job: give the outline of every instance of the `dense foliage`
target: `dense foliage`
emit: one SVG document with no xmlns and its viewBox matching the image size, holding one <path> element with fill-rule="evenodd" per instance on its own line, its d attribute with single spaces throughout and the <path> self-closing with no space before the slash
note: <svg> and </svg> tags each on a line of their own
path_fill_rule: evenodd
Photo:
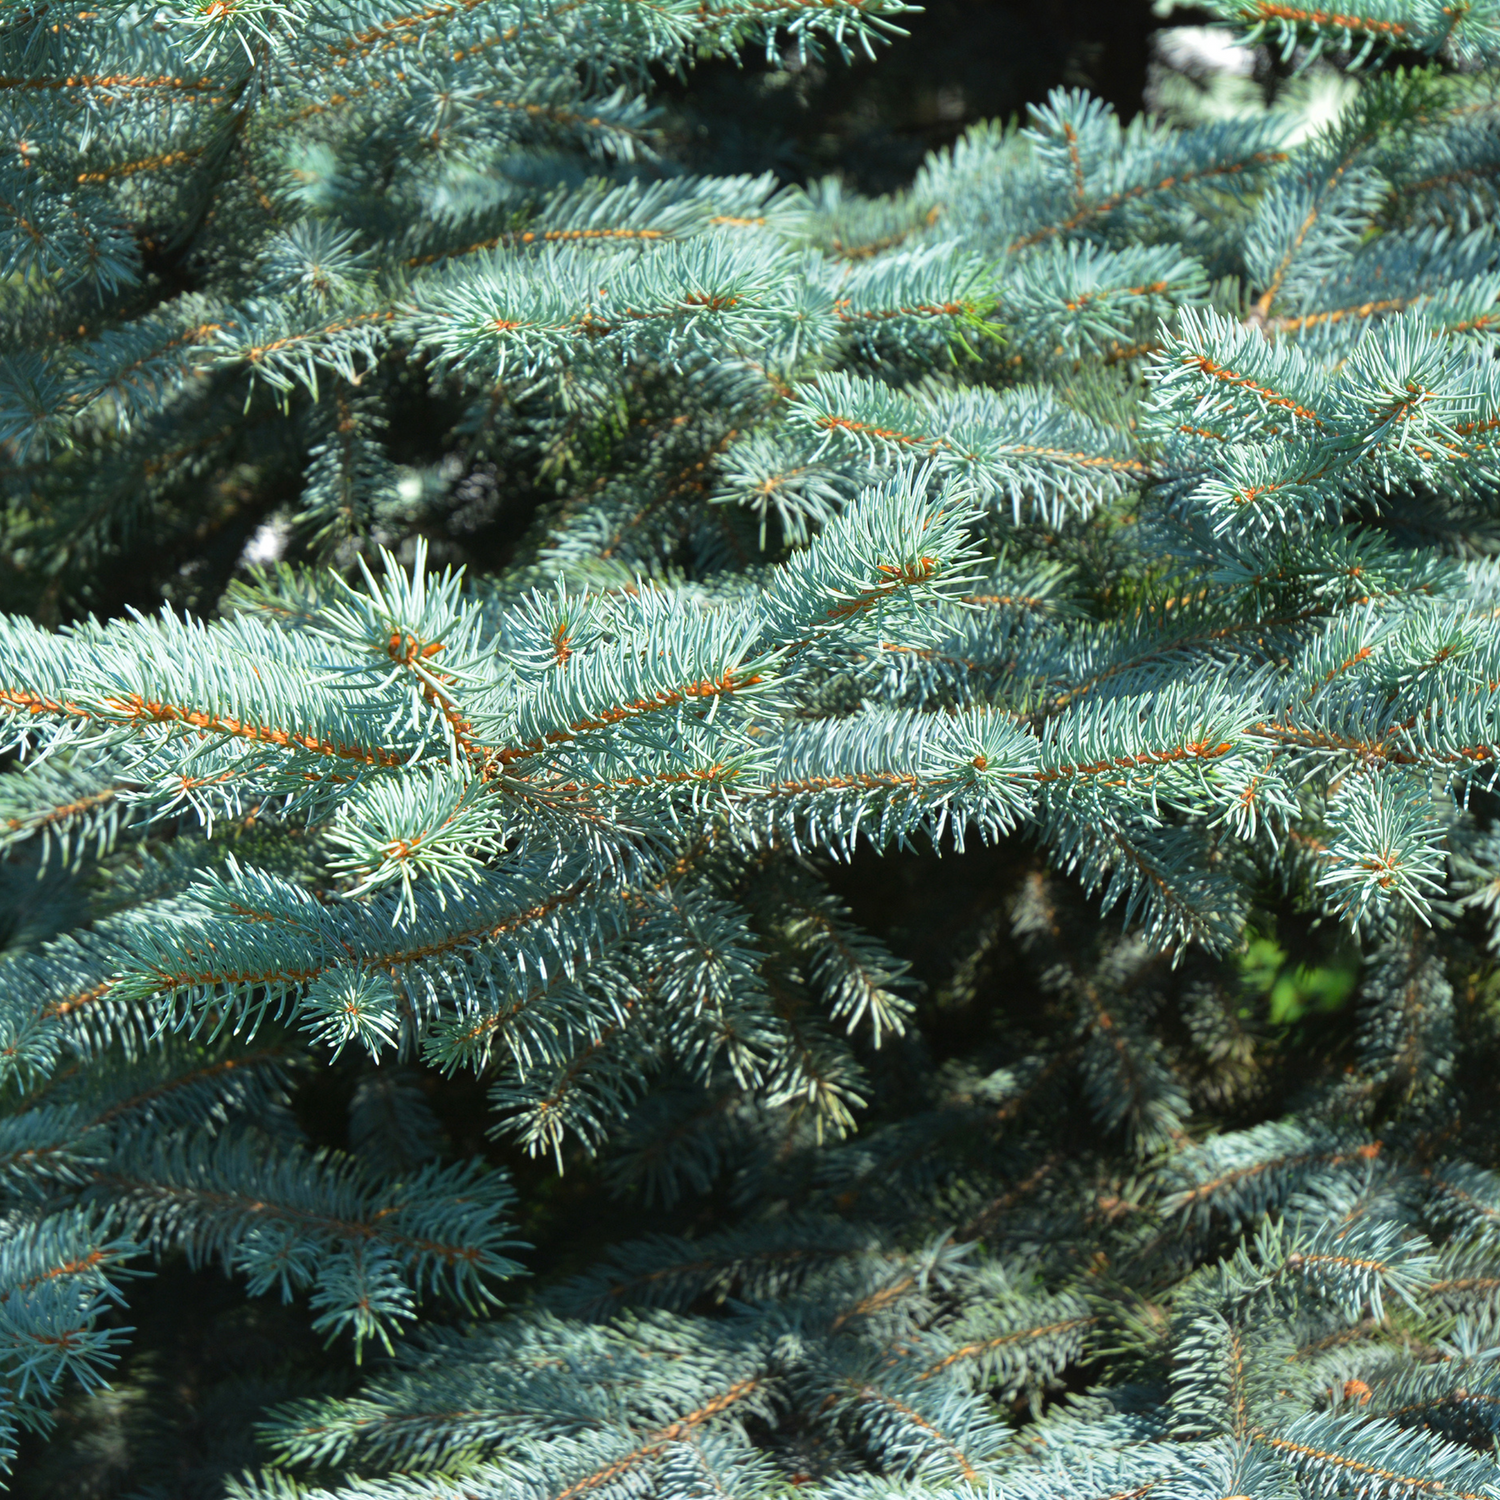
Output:
<svg viewBox="0 0 1500 1500">
<path fill-rule="evenodd" d="M 1284 81 L 1325 69 L 1336 108 L 1222 108 L 1187 126 L 1058 91 L 1022 125 L 975 128 L 890 197 L 674 169 L 644 98 L 655 77 L 753 45 L 790 62 L 897 38 L 897 0 L 458 0 L 417 10 L 265 0 L 0 12 L 3 526 L 0 1037 L 0 1420 L 36 1485 L 51 1436 L 65 1493 L 330 1497 L 921 1496 L 1499 1496 L 1500 1020 L 1491 956 L 1500 946 L 1499 366 L 1500 10 L 1391 0 L 1348 14 L 1218 0 L 1225 28 Z M 199 1297 L 207 1265 L 227 1273 L 280 1352 L 198 1391 L 173 1376 L 171 1284 Z"/>
</svg>

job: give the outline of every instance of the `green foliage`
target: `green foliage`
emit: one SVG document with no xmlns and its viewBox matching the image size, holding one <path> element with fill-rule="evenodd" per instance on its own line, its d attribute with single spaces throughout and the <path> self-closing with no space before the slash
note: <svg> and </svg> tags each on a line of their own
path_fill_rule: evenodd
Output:
<svg viewBox="0 0 1500 1500">
<path fill-rule="evenodd" d="M 1358 980 L 1358 964 L 1347 959 L 1324 965 L 1288 964 L 1286 952 L 1271 939 L 1260 936 L 1249 941 L 1241 959 L 1247 992 L 1265 999 L 1272 1024 L 1293 1023 L 1309 1012 L 1334 1011 L 1340 1008 L 1350 996 Z"/>
<path fill-rule="evenodd" d="M 867 1496 L 1476 1496 L 1500 1492 L 1494 1397 L 1500 1206 L 1493 956 L 1500 947 L 1497 310 L 1500 12 L 1393 1 L 1357 15 L 1226 3 L 1239 35 L 1340 72 L 1345 107 L 1319 128 L 1271 108 L 1181 128 L 1059 91 L 1021 127 L 976 129 L 892 197 L 676 172 L 651 127 L 651 75 L 740 49 L 865 49 L 899 31 L 896 1 L 476 0 L 418 10 L 241 3 L 13 9 L 0 18 L 3 532 L 13 567 L 0 632 L 0 1092 L 0 1413 L 7 1452 L 77 1421 L 171 1450 L 161 1376 L 120 1320 L 135 1277 L 223 1268 L 254 1307 L 288 1305 L 301 1361 L 222 1396 L 237 1425 L 191 1483 L 242 1500 L 321 1496 Z M 141 538 L 164 559 L 156 588 L 113 578 Z M 161 1462 L 126 1459 L 135 1494 L 176 1494 Z M 510 541 L 473 542 L 511 504 Z"/>
</svg>

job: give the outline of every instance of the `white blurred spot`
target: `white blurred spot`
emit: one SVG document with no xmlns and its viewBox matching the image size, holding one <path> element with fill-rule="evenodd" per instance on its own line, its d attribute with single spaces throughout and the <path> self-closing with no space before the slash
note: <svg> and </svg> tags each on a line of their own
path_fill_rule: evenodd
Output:
<svg viewBox="0 0 1500 1500">
<path fill-rule="evenodd" d="M 284 555 L 290 535 L 290 527 L 284 518 L 277 516 L 261 524 L 247 542 L 239 560 L 241 567 L 274 565 Z"/>
<path fill-rule="evenodd" d="M 1236 34 L 1227 27 L 1190 27 L 1169 28 L 1157 34 L 1155 43 L 1159 58 L 1170 67 L 1191 76 L 1208 76 L 1222 74 L 1247 77 L 1254 71 L 1255 49 L 1240 44 Z"/>
</svg>

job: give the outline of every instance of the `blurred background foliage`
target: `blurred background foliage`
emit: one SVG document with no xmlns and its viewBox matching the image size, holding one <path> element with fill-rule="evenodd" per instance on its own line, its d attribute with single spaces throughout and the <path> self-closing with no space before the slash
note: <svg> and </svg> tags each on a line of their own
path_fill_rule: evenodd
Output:
<svg viewBox="0 0 1500 1500">
<path fill-rule="evenodd" d="M 905 186 L 927 152 L 949 145 L 979 121 L 1019 117 L 1057 85 L 1088 89 L 1128 119 L 1142 109 L 1154 34 L 1164 22 L 1143 0 L 932 0 L 902 23 L 909 34 L 871 58 L 800 65 L 794 51 L 773 62 L 755 56 L 705 63 L 683 79 L 664 80 L 662 125 L 676 156 L 698 170 L 729 173 L 773 170 L 787 180 L 801 182 L 835 172 L 863 193 L 887 192 Z M 1179 12 L 1164 23 L 1176 27 L 1194 13 Z"/>
</svg>

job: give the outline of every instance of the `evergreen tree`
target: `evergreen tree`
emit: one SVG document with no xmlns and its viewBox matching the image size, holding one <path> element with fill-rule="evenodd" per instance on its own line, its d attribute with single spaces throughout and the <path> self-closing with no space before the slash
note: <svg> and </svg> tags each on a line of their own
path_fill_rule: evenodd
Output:
<svg viewBox="0 0 1500 1500">
<path fill-rule="evenodd" d="M 261 1445 L 195 1469 L 190 1485 L 241 1500 L 756 1495 L 1106 1497 L 1500 1496 L 1500 1272 L 1499 951 L 1500 567 L 1498 563 L 1500 10 L 1391 0 L 1348 14 L 1220 0 L 1224 25 L 1296 70 L 1327 54 L 1350 85 L 1322 124 L 1270 107 L 1184 128 L 1059 91 L 1022 126 L 974 129 L 891 197 L 676 172 L 651 133 L 651 73 L 734 52 L 870 48 L 899 32 L 897 0 L 460 0 L 415 11 L 248 0 L 162 7 L 14 5 L 3 16 L 5 351 L 0 369 L 9 613 L 0 624 L 5 945 L 0 961 L 0 1412 L 8 1451 L 101 1395 L 130 1344 L 122 1308 L 154 1266 L 222 1266 L 249 1299 L 283 1299 L 332 1350 L 316 1375 L 246 1380 Z M 1308 979 L 1255 967 L 1300 928 L 1358 984 L 1349 1017 L 1307 1009 Z M 145 1410 L 119 1422 L 169 1448 L 166 1383 L 129 1366 Z M 189 1492 L 146 1458 L 126 1466 L 137 1495 Z M 219 591 L 216 545 L 268 561 Z M 896 882 L 883 902 L 840 873 L 851 860 Z"/>
</svg>

